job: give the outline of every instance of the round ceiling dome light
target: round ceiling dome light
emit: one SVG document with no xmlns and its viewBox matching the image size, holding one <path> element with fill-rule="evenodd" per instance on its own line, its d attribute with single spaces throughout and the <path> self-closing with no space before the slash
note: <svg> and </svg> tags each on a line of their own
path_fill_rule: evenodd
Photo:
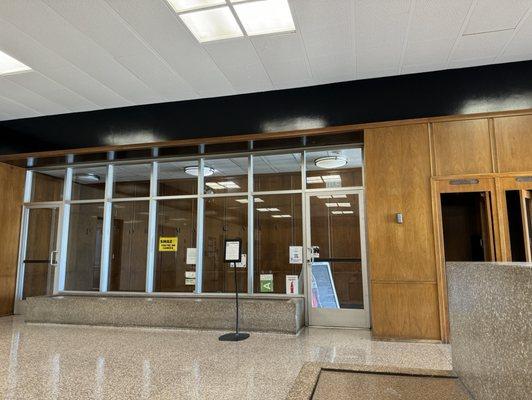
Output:
<svg viewBox="0 0 532 400">
<path fill-rule="evenodd" d="M 75 177 L 75 181 L 79 183 L 86 184 L 90 184 L 99 183 L 101 179 L 101 177 L 93 173 L 80 173 L 82 174 L 77 174 Z"/>
<path fill-rule="evenodd" d="M 344 156 L 326 156 L 328 157 L 323 157 L 319 158 L 314 161 L 315 165 L 320 168 L 327 169 L 339 168 L 344 166 L 347 165 L 348 161 L 346 157 Z"/>
<path fill-rule="evenodd" d="M 199 166 L 188 166 L 184 168 L 184 172 L 187 174 L 198 177 L 199 173 Z M 210 176 L 214 174 L 215 173 L 215 169 L 211 167 L 205 166 L 204 167 L 204 176 Z"/>
</svg>

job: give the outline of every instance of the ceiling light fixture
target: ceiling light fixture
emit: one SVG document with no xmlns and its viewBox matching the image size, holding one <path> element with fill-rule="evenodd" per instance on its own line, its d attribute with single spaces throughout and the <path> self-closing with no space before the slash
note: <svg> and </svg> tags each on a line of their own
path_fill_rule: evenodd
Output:
<svg viewBox="0 0 532 400">
<path fill-rule="evenodd" d="M 315 160 L 314 163 L 318 168 L 328 169 L 339 168 L 345 166 L 348 162 L 346 157 L 344 156 L 328 156 L 326 157 L 321 157 Z"/>
<path fill-rule="evenodd" d="M 189 175 L 198 177 L 199 173 L 199 166 L 188 166 L 184 168 L 184 172 Z M 204 167 L 204 176 L 211 176 L 215 173 L 215 169 L 211 167 L 205 166 Z"/>
<path fill-rule="evenodd" d="M 0 75 L 16 73 L 23 72 L 31 70 L 31 68 L 12 57 L 5 53 L 0 50 Z"/>
<path fill-rule="evenodd" d="M 268 34 L 283 32 L 291 32 L 295 31 L 295 27 L 290 8 L 287 0 L 264 0 L 260 1 L 245 2 L 239 1 L 233 6 L 246 32 L 250 36 Z M 231 1 L 235 4 L 235 0 Z"/>
<path fill-rule="evenodd" d="M 217 40 L 239 37 L 244 36 L 242 31 L 229 7 L 225 6 L 223 7 L 215 8 L 180 14 L 181 19 L 200 43 Z"/>
<path fill-rule="evenodd" d="M 191 32 L 200 43 L 245 36 L 251 36 L 295 31 L 295 26 L 288 0 L 167 0 L 172 9 L 176 12 Z"/>
<path fill-rule="evenodd" d="M 178 13 L 188 11 L 219 5 L 226 4 L 225 0 L 168 0 L 169 3 L 174 10 L 174 11 Z"/>
<path fill-rule="evenodd" d="M 97 175 L 93 173 L 81 173 L 76 175 L 75 176 L 75 181 L 82 184 L 90 184 L 99 183 L 101 178 Z"/>
</svg>

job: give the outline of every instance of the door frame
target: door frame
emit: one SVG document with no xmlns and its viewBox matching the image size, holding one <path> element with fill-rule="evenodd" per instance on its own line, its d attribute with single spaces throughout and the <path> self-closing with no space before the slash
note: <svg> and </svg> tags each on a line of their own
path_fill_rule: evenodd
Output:
<svg viewBox="0 0 532 400">
<path fill-rule="evenodd" d="M 23 298 L 25 267 L 24 262 L 27 248 L 30 211 L 34 209 L 54 209 L 58 211 L 56 233 L 56 249 L 58 252 L 57 258 L 58 264 L 52 269 L 53 277 L 53 289 L 52 294 L 57 294 L 60 289 L 60 277 L 59 270 L 62 257 L 61 247 L 63 231 L 62 227 L 64 207 L 62 202 L 45 202 L 37 204 L 27 204 L 23 205 L 18 258 L 16 286 L 15 291 L 14 314 L 23 314 L 25 305 Z"/>
<path fill-rule="evenodd" d="M 304 258 L 305 284 L 305 301 L 308 326 L 313 326 L 343 328 L 361 328 L 366 329 L 370 328 L 370 307 L 369 284 L 367 262 L 367 258 L 365 214 L 365 197 L 363 188 L 337 189 L 332 188 L 328 190 L 321 189 L 311 190 L 306 190 L 304 194 L 304 250 L 305 254 Z M 358 195 L 359 217 L 362 280 L 364 309 L 320 309 L 317 323 L 312 323 L 316 317 L 311 315 L 317 311 L 312 309 L 312 281 L 310 251 L 311 241 L 311 213 L 310 198 L 320 195 Z M 349 322 L 349 314 L 360 314 L 358 315 L 350 315 L 355 317 L 355 321 Z"/>
</svg>

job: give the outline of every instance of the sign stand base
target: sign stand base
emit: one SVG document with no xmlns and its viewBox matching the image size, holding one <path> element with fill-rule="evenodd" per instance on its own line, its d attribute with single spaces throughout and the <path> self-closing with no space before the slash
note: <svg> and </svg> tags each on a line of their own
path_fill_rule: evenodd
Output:
<svg viewBox="0 0 532 400">
<path fill-rule="evenodd" d="M 241 341 L 246 339 L 250 337 L 250 333 L 228 333 L 219 337 L 219 341 Z"/>
</svg>

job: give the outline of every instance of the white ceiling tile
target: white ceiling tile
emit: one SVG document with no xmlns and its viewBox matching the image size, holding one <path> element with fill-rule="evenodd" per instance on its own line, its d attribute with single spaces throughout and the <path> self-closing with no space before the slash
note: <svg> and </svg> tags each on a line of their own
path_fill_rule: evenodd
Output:
<svg viewBox="0 0 532 400">
<path fill-rule="evenodd" d="M 482 65 L 487 65 L 492 63 L 493 61 L 493 57 L 489 57 L 485 58 L 477 58 L 461 60 L 451 60 L 449 63 L 449 68 L 464 68 Z"/>
<path fill-rule="evenodd" d="M 434 63 L 442 64 L 446 61 L 454 43 L 454 40 L 448 39 L 440 39 L 438 40 L 433 40 L 412 42 L 408 41 L 403 63 L 404 65 L 436 64 Z"/>
<path fill-rule="evenodd" d="M 0 13 L 4 19 L 8 20 L 35 40 L 78 67 L 124 98 L 135 103 L 145 103 L 163 100 L 129 71 L 118 63 L 112 56 L 70 24 L 52 9 L 39 0 L 30 1 L 0 2 Z"/>
<path fill-rule="evenodd" d="M 436 40 L 445 39 L 455 39 L 459 34 L 473 0 L 425 0 L 421 1 L 416 1 L 412 20 L 409 32 L 409 42 Z"/>
<path fill-rule="evenodd" d="M 396 67 L 382 70 L 372 70 L 362 71 L 357 73 L 357 79 L 370 79 L 390 76 L 397 75 L 397 68 Z"/>
<path fill-rule="evenodd" d="M 64 113 L 73 110 L 57 104 L 50 100 L 45 98 L 34 92 L 7 79 L 7 76 L 0 76 L 0 92 L 3 96 L 15 101 L 20 104 L 23 104 L 41 114 L 55 114 Z M 14 74 L 18 76 L 22 74 Z"/>
<path fill-rule="evenodd" d="M 121 16 L 144 40 L 154 50 L 203 97 L 215 96 L 225 94 L 234 94 L 234 90 L 231 85 L 202 46 L 198 43 L 169 5 L 163 0 L 106 0 Z"/>
<path fill-rule="evenodd" d="M 32 91 L 49 100 L 58 104 L 60 104 L 72 111 L 81 111 L 98 108 L 98 106 L 90 101 L 61 85 L 47 78 L 43 75 L 35 71 L 31 71 L 21 74 L 14 74 L 6 76 L 5 79 L 9 80 L 20 86 Z"/>
<path fill-rule="evenodd" d="M 410 0 L 378 1 L 356 0 L 355 16 L 356 44 L 357 52 L 359 48 L 365 49 L 370 48 L 401 47 L 405 38 L 409 15 L 410 4 Z"/>
<path fill-rule="evenodd" d="M 403 66 L 402 73 L 405 74 L 412 74 L 417 73 L 434 71 L 441 70 L 446 68 L 446 63 L 434 63 L 430 64 L 419 64 L 407 65 Z"/>
<path fill-rule="evenodd" d="M 402 49 L 395 46 L 388 45 L 372 48 L 357 49 L 357 76 L 360 74 L 365 74 L 371 71 L 383 71 L 395 68 L 397 70 L 399 67 L 400 58 Z"/>
<path fill-rule="evenodd" d="M 464 34 L 495 31 L 509 29 L 514 29 L 527 11 L 532 5 L 530 0 L 479 0 L 474 8 Z"/>
<path fill-rule="evenodd" d="M 6 114 L 10 119 L 13 118 L 33 117 L 38 116 L 42 114 L 35 110 L 29 107 L 19 103 L 11 99 L 6 98 L 0 95 L 0 112 Z"/>
<path fill-rule="evenodd" d="M 294 87 L 291 85 L 307 85 L 311 80 L 311 76 L 308 68 L 307 55 L 305 51 L 304 45 L 298 33 L 289 33 L 270 36 L 262 36 L 252 37 L 251 40 L 268 74 L 276 88 L 285 87 Z"/>
<path fill-rule="evenodd" d="M 213 59 L 215 63 L 232 85 L 238 92 L 245 92 L 269 90 L 273 89 L 273 85 L 252 43 L 249 38 L 239 38 L 231 40 L 216 41 L 205 43 L 204 47 Z"/>
<path fill-rule="evenodd" d="M 327 55 L 308 58 L 309 60 L 313 76 L 319 83 L 326 83 L 351 80 L 355 79 L 356 74 L 355 71 L 355 63 L 354 56 L 351 52 L 346 54 L 336 54 L 332 56 Z M 330 61 L 334 59 L 334 63 Z"/>
<path fill-rule="evenodd" d="M 111 54 L 119 63 L 123 65 L 144 83 L 160 95 L 168 98 L 168 92 L 172 90 L 170 98 L 186 99 L 196 97 L 195 93 L 191 86 L 151 49 L 139 37 L 105 0 L 78 0 L 74 2 L 67 0 L 42 0 L 79 30 Z"/>
<path fill-rule="evenodd" d="M 451 61 L 457 61 L 475 59 L 495 58 L 500 52 L 511 37 L 512 37 L 513 31 L 498 31 L 494 32 L 474 35 L 467 35 L 460 38 L 452 56 Z"/>
<path fill-rule="evenodd" d="M 2 20 L 0 15 L 0 49 L 1 49 L 22 62 L 51 79 L 61 84 L 97 105 L 101 107 L 117 107 L 121 105 L 128 105 L 132 104 L 84 72 L 45 47 L 5 20 Z M 65 76 L 60 75 L 61 71 L 69 71 Z"/>
</svg>

